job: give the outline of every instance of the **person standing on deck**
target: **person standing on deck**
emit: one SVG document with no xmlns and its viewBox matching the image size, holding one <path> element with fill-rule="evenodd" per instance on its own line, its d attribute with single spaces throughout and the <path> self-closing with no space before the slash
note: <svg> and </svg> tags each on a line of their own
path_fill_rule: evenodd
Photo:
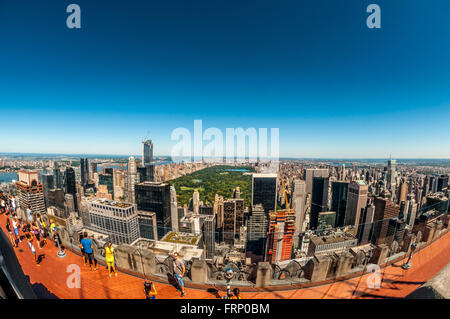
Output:
<svg viewBox="0 0 450 319">
<path fill-rule="evenodd" d="M 183 262 L 179 259 L 179 255 L 176 251 L 173 256 L 174 258 L 173 265 L 174 277 L 177 281 L 178 282 L 179 288 L 181 291 L 181 297 L 185 297 L 185 290 L 184 285 L 183 278 L 185 274 L 185 266 Z"/>
<path fill-rule="evenodd" d="M 109 240 L 105 248 L 105 259 L 107 264 L 109 275 L 110 278 L 112 276 L 112 272 L 114 272 L 116 278 L 117 276 L 117 272 L 115 266 L 114 253 L 114 249 L 111 242 Z"/>
</svg>

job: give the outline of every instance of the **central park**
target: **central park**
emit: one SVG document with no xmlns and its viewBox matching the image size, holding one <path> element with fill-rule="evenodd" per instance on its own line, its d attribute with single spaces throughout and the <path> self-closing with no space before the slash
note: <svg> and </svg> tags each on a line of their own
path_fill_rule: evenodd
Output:
<svg viewBox="0 0 450 319">
<path fill-rule="evenodd" d="M 251 201 L 251 183 L 252 179 L 251 174 L 255 170 L 251 167 L 239 166 L 216 165 L 212 167 L 206 168 L 167 182 L 176 188 L 178 206 L 179 205 L 189 204 L 189 202 L 195 189 L 200 193 L 200 199 L 206 204 L 213 204 L 216 193 L 224 197 L 225 199 L 233 197 L 233 192 L 236 187 L 240 188 L 241 196 L 244 200 L 245 205 L 248 206 Z"/>
</svg>

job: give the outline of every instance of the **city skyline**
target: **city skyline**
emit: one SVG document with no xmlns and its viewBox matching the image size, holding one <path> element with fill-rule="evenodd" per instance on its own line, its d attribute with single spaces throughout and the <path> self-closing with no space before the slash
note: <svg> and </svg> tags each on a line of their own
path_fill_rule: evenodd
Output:
<svg viewBox="0 0 450 319">
<path fill-rule="evenodd" d="M 112 158 L 117 157 L 124 158 L 133 157 L 139 161 L 143 154 L 135 154 L 127 153 L 129 154 L 105 153 L 49 153 L 39 152 L 35 153 L 21 152 L 0 152 L 0 156 L 16 156 L 31 157 L 35 156 L 40 157 L 48 157 L 55 156 L 60 157 L 67 156 L 75 158 L 86 156 L 90 158 L 95 158 L 95 156 L 114 159 Z M 450 160 L 450 158 L 428 157 L 405 157 L 401 158 L 390 155 L 385 157 L 286 157 L 280 156 L 279 161 L 288 160 L 356 160 L 354 161 L 373 160 L 383 162 L 391 158 L 398 161 L 405 160 L 441 160 L 445 161 Z M 169 154 L 162 154 L 156 153 L 153 155 L 157 158 L 166 158 L 172 156 Z M 203 157 L 206 158 L 218 158 L 216 157 Z"/>
</svg>

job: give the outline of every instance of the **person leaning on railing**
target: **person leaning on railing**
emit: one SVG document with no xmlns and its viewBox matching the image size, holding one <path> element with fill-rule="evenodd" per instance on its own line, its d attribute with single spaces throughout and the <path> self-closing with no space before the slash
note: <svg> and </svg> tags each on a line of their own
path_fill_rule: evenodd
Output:
<svg viewBox="0 0 450 319">
<path fill-rule="evenodd" d="M 173 275 L 174 277 L 177 281 L 178 285 L 178 289 L 181 290 L 181 297 L 185 297 L 185 291 L 183 279 L 186 269 L 184 263 L 179 259 L 179 255 L 176 251 L 173 255 L 173 271 L 174 271 Z"/>
<path fill-rule="evenodd" d="M 56 224 L 55 224 L 53 219 L 51 219 L 50 222 L 50 232 L 55 242 L 56 247 L 59 247 L 59 242 L 57 236 L 57 231 Z"/>
</svg>

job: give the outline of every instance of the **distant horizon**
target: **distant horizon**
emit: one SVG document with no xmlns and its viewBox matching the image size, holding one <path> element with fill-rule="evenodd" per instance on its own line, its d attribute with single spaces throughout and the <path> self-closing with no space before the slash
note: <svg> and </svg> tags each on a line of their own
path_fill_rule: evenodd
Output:
<svg viewBox="0 0 450 319">
<path fill-rule="evenodd" d="M 6 155 L 30 156 L 36 155 L 44 157 L 45 155 L 54 156 L 61 156 L 80 157 L 87 156 L 94 157 L 92 156 L 113 157 L 115 156 L 120 157 L 133 157 L 138 158 L 142 156 L 141 154 L 115 154 L 97 153 L 99 154 L 91 153 L 62 153 L 32 152 L 0 152 L 0 156 Z M 286 159 L 287 160 L 291 159 L 298 160 L 360 160 L 389 160 L 389 157 L 286 157 L 280 156 L 280 160 Z M 450 158 L 418 157 L 394 157 L 390 157 L 395 160 L 450 160 Z M 155 157 L 166 157 L 171 158 L 171 155 L 152 154 Z M 203 157 L 206 158 L 215 158 L 213 157 Z"/>
</svg>

